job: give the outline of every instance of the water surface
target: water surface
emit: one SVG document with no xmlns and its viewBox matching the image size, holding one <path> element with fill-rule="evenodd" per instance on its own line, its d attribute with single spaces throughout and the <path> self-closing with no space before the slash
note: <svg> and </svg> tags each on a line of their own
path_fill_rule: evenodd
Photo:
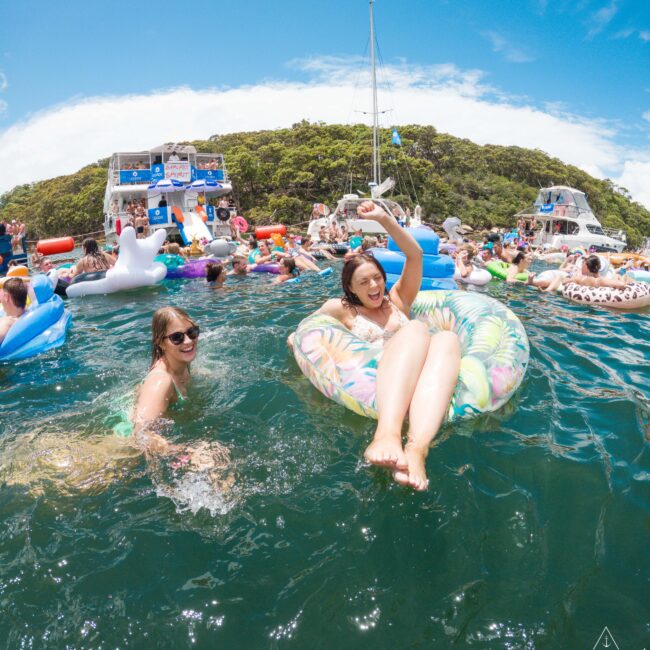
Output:
<svg viewBox="0 0 650 650">
<path fill-rule="evenodd" d="M 570 304 L 559 297 L 492 282 L 487 292 L 510 305 L 525 324 L 531 343 L 531 365 L 519 393 L 503 411 L 445 428 L 429 457 L 430 491 L 420 495 L 393 484 L 384 472 L 359 462 L 374 425 L 323 398 L 300 374 L 284 343 L 301 318 L 337 291 L 338 275 L 286 287 L 270 287 L 267 276 L 230 280 L 226 291 L 213 291 L 200 280 L 167 282 L 150 290 L 67 301 L 75 322 L 65 348 L 0 369 L 0 636 L 8 647 L 309 647 L 592 648 L 606 624 L 621 648 L 642 648 L 650 636 L 648 597 L 650 510 L 648 440 L 650 436 L 650 329 L 647 312 L 629 314 Z M 203 328 L 189 406 L 176 413 L 167 433 L 175 441 L 219 440 L 231 449 L 236 483 L 231 491 L 215 491 L 200 474 L 175 474 L 150 466 L 110 434 L 148 368 L 151 312 L 168 303 L 186 308 Z"/>
</svg>

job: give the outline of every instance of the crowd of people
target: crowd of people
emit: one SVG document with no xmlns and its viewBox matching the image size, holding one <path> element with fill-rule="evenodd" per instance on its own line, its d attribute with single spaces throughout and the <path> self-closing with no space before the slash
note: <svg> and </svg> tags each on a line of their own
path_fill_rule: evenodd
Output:
<svg viewBox="0 0 650 650">
<path fill-rule="evenodd" d="M 316 261 L 346 251 L 341 276 L 343 296 L 326 301 L 317 312 L 335 318 L 359 338 L 378 348 L 377 393 L 378 421 L 374 437 L 364 454 L 368 463 L 387 468 L 396 482 L 423 491 L 428 485 L 425 464 L 428 450 L 445 417 L 460 370 L 460 343 L 457 335 L 448 330 L 432 336 L 422 322 L 410 320 L 409 312 L 422 283 L 423 250 L 395 218 L 370 200 L 359 204 L 359 217 L 379 223 L 406 256 L 402 274 L 389 292 L 386 287 L 386 274 L 381 265 L 367 250 L 387 245 L 386 235 L 365 236 L 361 230 L 349 231 L 346 225 L 334 221 L 319 229 L 317 238 L 292 232 L 271 234 L 268 238 L 252 236 L 245 239 L 237 228 L 231 225 L 232 240 L 238 245 L 228 261 L 210 260 L 205 267 L 205 281 L 216 289 L 222 289 L 230 276 L 243 276 L 274 264 L 273 283 L 280 284 L 297 279 L 304 272 L 322 272 Z M 189 370 L 197 352 L 200 328 L 187 313 L 174 307 L 166 307 L 154 313 L 152 325 L 152 363 L 147 377 L 139 388 L 132 417 L 134 438 L 147 454 L 175 454 L 178 463 L 192 463 L 198 451 L 190 447 L 178 448 L 162 436 L 154 423 L 174 404 L 183 405 L 191 378 Z M 485 233 L 482 242 L 462 240 L 453 244 L 443 240 L 461 278 L 495 260 L 507 266 L 505 282 L 521 283 L 546 291 L 555 291 L 568 281 L 586 286 L 622 288 L 630 281 L 624 273 L 602 275 L 602 258 L 583 250 L 561 250 L 567 256 L 556 273 L 541 279 L 528 269 L 534 257 L 530 243 L 536 224 L 519 222 L 515 233 Z M 4 315 L 0 320 L 0 343 L 26 308 L 30 282 L 20 275 L 3 279 L 0 294 Z M 59 277 L 68 282 L 82 274 L 107 271 L 115 264 L 119 249 L 101 250 L 96 240 L 87 237 L 82 243 L 83 255 L 69 268 L 59 270 Z M 142 219 L 146 217 L 145 199 L 128 202 L 125 210 L 139 237 L 147 235 Z M 196 245 L 185 248 L 170 240 L 159 252 L 189 258 Z M 33 252 L 32 265 L 45 274 L 53 268 L 52 260 Z M 22 224 L 12 223 L 9 232 L 6 224 L 0 224 L 0 242 L 25 231 Z M 408 433 L 403 444 L 402 427 L 408 414 Z M 204 453 L 200 462 L 210 464 Z"/>
</svg>

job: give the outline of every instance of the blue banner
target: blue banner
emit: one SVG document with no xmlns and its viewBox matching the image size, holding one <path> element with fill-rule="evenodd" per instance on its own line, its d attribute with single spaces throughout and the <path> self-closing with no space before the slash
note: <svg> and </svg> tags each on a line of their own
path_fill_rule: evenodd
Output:
<svg viewBox="0 0 650 650">
<path fill-rule="evenodd" d="M 152 175 L 150 169 L 140 169 L 136 170 L 120 170 L 119 175 L 120 184 L 123 184 L 151 182 Z"/>
<path fill-rule="evenodd" d="M 163 225 L 168 223 L 168 207 L 159 207 L 157 208 L 149 208 L 148 213 L 149 223 L 152 225 Z"/>
<path fill-rule="evenodd" d="M 211 205 L 206 205 L 205 208 L 207 214 L 207 218 L 208 222 L 214 222 L 215 218 L 215 207 Z"/>
<path fill-rule="evenodd" d="M 224 174 L 223 170 L 203 170 L 197 169 L 194 172 L 197 178 L 193 180 L 198 180 L 202 179 L 209 180 L 222 181 L 224 178 Z"/>
<path fill-rule="evenodd" d="M 165 178 L 164 173 L 164 164 L 154 164 L 151 168 L 151 181 L 154 183 Z"/>
<path fill-rule="evenodd" d="M 551 213 L 554 211 L 555 205 L 554 203 L 549 203 L 551 204 L 547 204 L 540 206 L 540 213 Z"/>
<path fill-rule="evenodd" d="M 397 130 L 398 129 L 394 127 L 392 130 L 392 144 L 399 146 L 401 147 L 402 143 L 401 137 Z"/>
</svg>

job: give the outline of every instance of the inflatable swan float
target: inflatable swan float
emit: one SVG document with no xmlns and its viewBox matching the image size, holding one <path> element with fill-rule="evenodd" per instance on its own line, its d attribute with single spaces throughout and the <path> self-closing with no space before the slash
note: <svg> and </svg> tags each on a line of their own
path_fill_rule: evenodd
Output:
<svg viewBox="0 0 650 650">
<path fill-rule="evenodd" d="M 72 297 L 112 293 L 156 284 L 165 278 L 167 271 L 166 265 L 153 261 L 166 238 L 166 233 L 164 229 L 157 230 L 151 235 L 145 239 L 137 239 L 135 231 L 132 227 L 127 227 L 122 232 L 119 239 L 119 256 L 114 266 L 105 272 L 81 274 L 75 277 L 66 290 L 67 296 Z M 50 276 L 55 286 L 58 278 Z"/>
</svg>

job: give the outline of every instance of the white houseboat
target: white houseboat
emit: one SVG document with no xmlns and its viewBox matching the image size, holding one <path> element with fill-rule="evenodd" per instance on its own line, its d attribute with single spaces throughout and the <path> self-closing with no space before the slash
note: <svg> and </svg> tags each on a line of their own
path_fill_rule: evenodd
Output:
<svg viewBox="0 0 650 650">
<path fill-rule="evenodd" d="M 228 177 L 223 155 L 215 153 L 198 153 L 192 145 L 166 144 L 146 151 L 114 153 L 110 158 L 103 210 L 104 214 L 104 228 L 107 241 L 114 241 L 132 217 L 127 211 L 128 202 L 144 202 L 149 222 L 149 231 L 163 228 L 171 234 L 178 233 L 187 244 L 193 239 L 208 239 L 230 235 L 229 217 L 234 215 L 234 208 L 227 208 L 229 214 L 210 204 L 209 199 L 230 194 L 233 189 Z"/>
<path fill-rule="evenodd" d="M 559 248 L 566 244 L 569 248 L 577 247 L 592 248 L 598 252 L 622 252 L 626 245 L 626 232 L 604 229 L 596 217 L 587 200 L 585 193 L 567 186 L 554 186 L 541 189 L 532 208 L 521 211 L 515 215 L 516 219 L 523 219 L 529 223 L 535 220 L 538 228 L 533 240 L 533 245 Z"/>
</svg>

